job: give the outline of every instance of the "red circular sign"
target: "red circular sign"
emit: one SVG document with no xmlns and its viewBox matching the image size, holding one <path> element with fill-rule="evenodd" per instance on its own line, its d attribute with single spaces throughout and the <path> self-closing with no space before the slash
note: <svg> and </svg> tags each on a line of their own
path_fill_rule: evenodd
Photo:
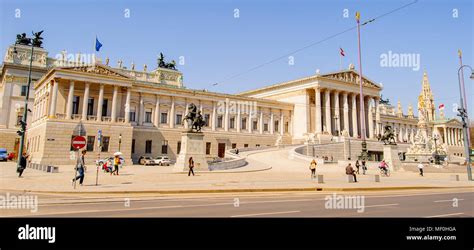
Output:
<svg viewBox="0 0 474 250">
<path fill-rule="evenodd" d="M 77 136 L 73 138 L 72 143 L 72 147 L 76 149 L 80 149 L 86 146 L 86 141 L 85 137 L 81 136 Z"/>
</svg>

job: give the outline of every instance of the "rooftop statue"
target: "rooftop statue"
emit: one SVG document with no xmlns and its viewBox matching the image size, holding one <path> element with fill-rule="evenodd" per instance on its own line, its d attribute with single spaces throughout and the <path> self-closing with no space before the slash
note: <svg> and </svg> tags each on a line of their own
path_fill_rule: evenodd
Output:
<svg viewBox="0 0 474 250">
<path fill-rule="evenodd" d="M 389 144 L 390 145 L 396 145 L 395 136 L 393 129 L 390 125 L 385 125 L 384 128 L 384 134 L 379 138 L 379 142 L 380 141 L 384 142 L 385 145 Z"/>
<path fill-rule="evenodd" d="M 165 56 L 161 53 L 160 52 L 160 57 L 158 59 L 158 67 L 160 68 L 164 68 L 169 69 L 176 70 L 176 63 L 173 59 L 170 63 L 166 63 L 164 57 Z"/>
</svg>

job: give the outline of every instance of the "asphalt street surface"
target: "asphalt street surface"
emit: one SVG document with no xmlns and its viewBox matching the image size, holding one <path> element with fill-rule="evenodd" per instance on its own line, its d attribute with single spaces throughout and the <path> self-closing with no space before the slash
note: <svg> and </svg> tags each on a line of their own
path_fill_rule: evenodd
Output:
<svg viewBox="0 0 474 250">
<path fill-rule="evenodd" d="M 473 189 L 432 189 L 423 190 L 344 192 L 272 192 L 250 193 L 191 194 L 173 195 L 106 195 L 54 195 L 27 193 L 12 193 L 8 195 L 37 195 L 39 204 L 36 213 L 29 209 L 0 209 L 0 217 L 232 217 L 236 218 L 249 217 L 474 217 L 474 196 Z M 328 207 L 328 202 L 333 202 L 335 198 L 342 199 L 354 196 L 358 203 L 354 200 L 343 203 L 344 207 Z M 0 190 L 0 195 L 6 196 L 6 192 Z"/>
</svg>

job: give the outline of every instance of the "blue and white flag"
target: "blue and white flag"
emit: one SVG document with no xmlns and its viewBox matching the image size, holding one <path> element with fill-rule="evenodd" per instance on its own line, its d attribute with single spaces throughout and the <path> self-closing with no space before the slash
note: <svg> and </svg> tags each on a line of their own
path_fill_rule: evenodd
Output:
<svg viewBox="0 0 474 250">
<path fill-rule="evenodd" d="M 99 51 L 102 46 L 102 45 L 99 41 L 97 37 L 96 36 L 96 41 L 95 48 L 98 53 Z"/>
</svg>

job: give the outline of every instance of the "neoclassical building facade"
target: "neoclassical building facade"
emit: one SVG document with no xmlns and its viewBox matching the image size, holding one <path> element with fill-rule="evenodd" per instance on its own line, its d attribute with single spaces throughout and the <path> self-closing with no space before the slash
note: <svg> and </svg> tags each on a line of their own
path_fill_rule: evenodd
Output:
<svg viewBox="0 0 474 250">
<path fill-rule="evenodd" d="M 108 156 L 120 150 L 126 158 L 136 162 L 140 156 L 150 156 L 167 155 L 174 160 L 181 149 L 181 133 L 188 128 L 182 121 L 191 102 L 198 107 L 207 123 L 203 130 L 208 159 L 225 156 L 226 149 L 235 148 L 271 146 L 277 144 L 297 144 L 305 142 L 310 134 L 319 138 L 319 143 L 329 143 L 335 139 L 345 137 L 360 138 L 364 132 L 368 140 L 376 140 L 385 125 L 391 125 L 395 130 L 399 143 L 410 143 L 416 134 L 418 119 L 410 106 L 407 114 L 403 114 L 400 102 L 396 107 L 380 100 L 382 85 L 363 76 L 363 96 L 366 130 L 362 131 L 361 123 L 358 73 L 351 64 L 348 69 L 324 74 L 317 73 L 311 76 L 233 95 L 185 88 L 181 71 L 157 67 L 148 72 L 146 65 L 142 70 L 136 70 L 134 64 L 128 70 L 120 61 L 116 67 L 110 66 L 108 59 L 90 64 L 82 62 L 69 63 L 65 56 L 58 58 L 49 58 L 45 49 L 37 49 L 33 57 L 33 82 L 30 97 L 27 137 L 27 148 L 34 162 L 50 164 L 71 164 L 71 139 L 81 130 L 87 141 L 86 149 L 94 155 Z M 1 67 L 0 89 L 2 117 L 0 121 L 0 139 L 0 146 L 14 152 L 18 139 L 16 122 L 19 118 L 24 98 L 20 92 L 24 91 L 28 72 L 29 47 L 17 45 L 17 53 L 13 53 L 13 45 L 8 49 Z M 448 144 L 451 154 L 462 156 L 462 135 L 460 122 L 455 119 L 436 118 L 432 101 L 433 115 L 430 123 L 433 131 L 440 135 L 440 142 Z M 423 91 L 432 95 L 426 73 L 423 78 Z M 98 147 L 98 130 L 102 132 L 102 148 Z"/>
</svg>

